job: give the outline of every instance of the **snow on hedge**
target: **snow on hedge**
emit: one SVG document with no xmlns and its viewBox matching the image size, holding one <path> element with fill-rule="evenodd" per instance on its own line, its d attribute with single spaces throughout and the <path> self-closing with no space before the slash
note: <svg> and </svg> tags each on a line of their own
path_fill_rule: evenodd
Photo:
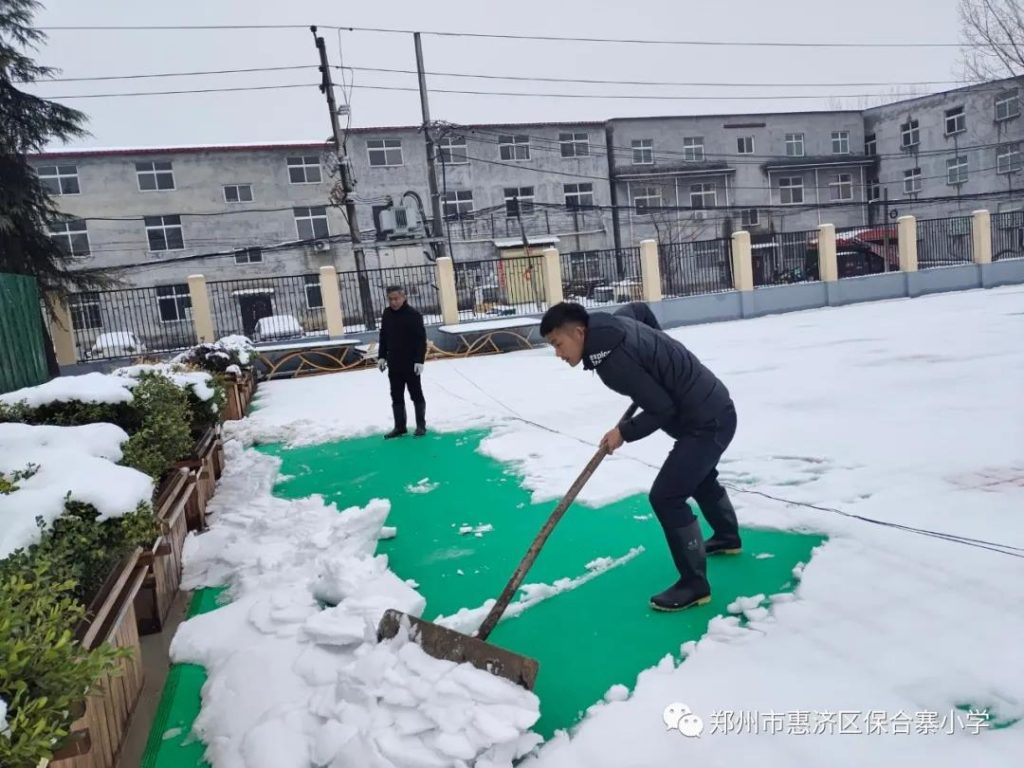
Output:
<svg viewBox="0 0 1024 768">
<path fill-rule="evenodd" d="M 63 513 L 66 498 L 93 505 L 98 510 L 100 520 L 119 517 L 136 509 L 140 503 L 151 501 L 154 488 L 152 479 L 137 470 L 116 464 L 122 457 L 121 445 L 129 439 L 126 432 L 112 424 L 93 424 L 73 427 L 37 426 L 14 423 L 0 423 L 0 474 L 9 478 L 16 472 L 29 472 L 31 476 L 15 480 L 16 490 L 0 496 L 0 559 L 7 557 L 15 550 L 38 542 L 40 533 L 35 519 L 40 516 L 47 526 Z"/>
<path fill-rule="evenodd" d="M 132 402 L 132 382 L 126 379 L 97 372 L 74 376 L 61 376 L 39 385 L 21 389 L 0 395 L 0 402 L 10 405 L 14 405 L 23 402 L 33 409 L 52 403 L 76 401 L 99 404 L 112 404 Z"/>
<path fill-rule="evenodd" d="M 173 381 L 179 388 L 192 390 L 198 398 L 204 401 L 208 401 L 212 399 L 215 393 L 212 384 L 212 376 L 208 373 L 200 371 L 189 371 L 179 365 L 164 363 L 160 364 L 142 364 L 118 368 L 112 374 L 116 376 L 136 380 L 146 373 L 158 374 Z"/>
<path fill-rule="evenodd" d="M 211 527 L 205 535 L 186 539 L 184 589 L 229 585 L 232 602 L 212 612 L 189 619 L 179 628 L 171 647 L 172 661 L 202 664 L 208 673 L 195 733 L 207 743 L 206 761 L 215 768 L 304 768 L 309 765 L 370 766 L 377 768 L 473 765 L 483 768 L 507 767 L 537 744 L 539 737 L 528 732 L 539 717 L 539 701 L 533 693 L 470 666 L 435 660 L 403 635 L 381 644 L 376 641 L 375 627 L 387 607 L 418 615 L 425 608 L 424 598 L 387 568 L 387 557 L 372 555 L 391 505 L 379 500 L 340 512 L 317 496 L 292 501 L 271 496 L 280 461 L 228 442 L 226 471 L 209 508 Z"/>
</svg>

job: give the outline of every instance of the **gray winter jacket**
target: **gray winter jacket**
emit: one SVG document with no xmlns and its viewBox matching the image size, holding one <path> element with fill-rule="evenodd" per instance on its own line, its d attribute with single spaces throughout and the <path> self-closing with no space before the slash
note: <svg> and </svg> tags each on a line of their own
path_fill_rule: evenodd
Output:
<svg viewBox="0 0 1024 768">
<path fill-rule="evenodd" d="M 664 333 L 627 317 L 593 312 L 590 316 L 584 347 L 583 368 L 596 371 L 604 384 L 613 390 L 632 399 L 643 410 L 619 425 L 624 440 L 631 443 L 660 429 L 676 439 L 709 427 L 722 412 L 734 405 L 725 385 L 683 344 Z"/>
</svg>

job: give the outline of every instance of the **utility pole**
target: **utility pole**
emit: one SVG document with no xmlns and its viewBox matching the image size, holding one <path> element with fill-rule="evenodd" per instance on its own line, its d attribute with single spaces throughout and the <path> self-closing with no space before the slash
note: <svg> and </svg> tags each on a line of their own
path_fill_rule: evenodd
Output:
<svg viewBox="0 0 1024 768">
<path fill-rule="evenodd" d="M 435 168 L 435 148 L 431 133 L 431 125 L 422 50 L 421 37 L 419 32 L 414 32 L 414 40 L 423 125 L 426 147 L 428 170 L 428 184 L 430 193 L 433 222 L 434 251 L 437 256 L 445 256 L 445 251 L 443 237 L 441 231 L 441 220 L 440 201 Z"/>
<path fill-rule="evenodd" d="M 344 204 L 355 260 L 358 286 L 365 324 L 368 330 L 375 330 L 376 323 L 366 271 L 365 256 L 362 248 L 355 204 L 352 195 L 353 189 L 347 156 L 338 121 L 338 113 L 324 39 L 316 34 L 317 26 L 310 26 L 320 58 L 320 70 L 322 77 L 320 88 L 321 92 L 326 94 L 338 162 L 338 168 L 344 195 Z"/>
<path fill-rule="evenodd" d="M 618 201 L 615 164 L 614 143 L 614 133 L 611 125 L 606 125 L 606 158 L 608 169 L 609 192 L 612 211 L 612 220 L 613 240 L 617 273 L 621 279 L 623 271 L 623 264 Z"/>
</svg>

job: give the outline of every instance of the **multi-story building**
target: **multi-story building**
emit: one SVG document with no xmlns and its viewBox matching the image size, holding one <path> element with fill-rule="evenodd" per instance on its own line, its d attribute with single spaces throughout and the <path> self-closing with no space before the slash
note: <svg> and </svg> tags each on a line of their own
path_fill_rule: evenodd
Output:
<svg viewBox="0 0 1024 768">
<path fill-rule="evenodd" d="M 570 289 L 600 279 L 634 279 L 639 258 L 621 256 L 644 238 L 655 238 L 669 250 L 682 244 L 720 275 L 729 270 L 725 237 L 736 228 L 750 229 L 754 240 L 755 270 L 778 270 L 785 262 L 804 261 L 812 230 L 827 220 L 841 228 L 866 228 L 905 212 L 925 218 L 967 213 L 981 206 L 997 211 L 1021 208 L 1022 78 L 1018 77 L 857 111 L 617 118 L 605 122 L 435 126 L 440 236 L 431 241 L 432 211 L 423 131 L 414 127 L 349 129 L 344 137 L 368 276 L 360 293 L 352 276 L 356 266 L 332 142 L 57 151 L 33 156 L 32 164 L 71 221 L 53 224 L 52 234 L 87 267 L 110 270 L 127 284 L 150 289 L 157 334 L 170 345 L 187 330 L 188 274 L 203 272 L 211 286 L 211 299 L 225 330 L 252 333 L 257 321 L 288 305 L 306 329 L 323 327 L 323 312 L 317 271 L 331 264 L 342 274 L 343 304 L 354 328 L 369 313 L 360 301 L 368 281 L 374 309 L 381 304 L 390 266 L 424 265 L 411 288 L 431 282 L 430 262 L 442 247 L 456 259 L 458 289 L 472 293 L 494 283 L 496 271 L 487 261 L 551 243 L 570 253 L 563 276 Z M 83 295 L 71 309 L 76 326 L 109 327 L 99 301 Z M 274 290 L 249 279 L 274 277 L 280 281 Z M 666 281 L 692 280 L 664 266 Z M 417 302 L 431 310 L 429 285 Z M 614 249 L 615 264 L 608 270 L 605 249 Z M 280 276 L 294 277 L 284 293 Z"/>
</svg>

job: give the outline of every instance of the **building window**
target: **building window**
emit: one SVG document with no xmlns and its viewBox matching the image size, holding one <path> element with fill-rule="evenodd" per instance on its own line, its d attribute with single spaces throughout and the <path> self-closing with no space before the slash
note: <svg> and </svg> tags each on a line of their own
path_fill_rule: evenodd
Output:
<svg viewBox="0 0 1024 768">
<path fill-rule="evenodd" d="M 741 227 L 754 227 L 759 226 L 759 209 L 743 209 L 741 212 Z"/>
<path fill-rule="evenodd" d="M 800 157 L 804 156 L 804 133 L 791 133 L 785 135 L 786 155 L 793 157 Z"/>
<path fill-rule="evenodd" d="M 563 190 L 566 207 L 571 210 L 576 209 L 593 207 L 594 203 L 593 188 L 593 183 L 573 183 L 573 184 L 563 184 Z"/>
<path fill-rule="evenodd" d="M 802 204 L 804 200 L 803 177 L 784 177 L 779 179 L 780 199 L 781 204 L 788 205 Z"/>
<path fill-rule="evenodd" d="M 532 187 L 523 187 L 503 188 L 506 211 L 506 217 L 513 218 L 517 216 L 517 200 L 518 202 L 518 213 L 522 215 L 531 215 L 534 211 L 534 188 Z"/>
<path fill-rule="evenodd" d="M 1011 119 L 1020 115 L 1020 105 L 1018 92 L 1014 90 L 1001 93 L 997 96 L 995 102 L 995 121 L 1001 121 Z"/>
<path fill-rule="evenodd" d="M 920 139 L 919 120 L 913 119 L 901 125 L 901 144 L 902 148 L 907 149 L 919 145 Z"/>
<path fill-rule="evenodd" d="M 635 165 L 646 165 L 654 163 L 653 150 L 653 139 L 642 139 L 638 140 L 633 140 L 631 144 L 632 148 L 632 163 Z"/>
<path fill-rule="evenodd" d="M 305 275 L 304 280 L 305 299 L 307 309 L 318 309 L 324 307 L 320 280 L 318 275 Z"/>
<path fill-rule="evenodd" d="M 297 207 L 293 209 L 296 226 L 299 239 L 305 241 L 325 238 L 330 236 L 329 224 L 325 205 L 315 207 Z"/>
<path fill-rule="evenodd" d="M 289 180 L 291 184 L 313 184 L 322 182 L 322 176 L 319 157 L 315 155 L 291 156 L 286 159 L 289 173 Z"/>
<path fill-rule="evenodd" d="M 945 131 L 946 135 L 951 135 L 961 133 L 966 131 L 966 117 L 963 106 L 945 110 Z"/>
<path fill-rule="evenodd" d="M 705 156 L 704 151 L 704 142 L 702 137 L 684 137 L 683 142 L 684 160 L 689 161 L 703 161 Z"/>
<path fill-rule="evenodd" d="M 635 210 L 638 215 L 642 215 L 662 206 L 661 188 L 654 186 L 641 186 L 636 188 L 633 194 L 633 205 Z"/>
<path fill-rule="evenodd" d="M 57 244 L 64 253 L 70 256 L 81 257 L 90 255 L 90 246 L 86 222 L 76 219 L 67 221 L 54 222 L 49 225 L 50 236 Z"/>
<path fill-rule="evenodd" d="M 744 155 L 749 154 L 754 154 L 754 137 L 750 136 L 745 137 L 737 137 L 737 144 L 738 154 Z"/>
<path fill-rule="evenodd" d="M 499 154 L 501 160 L 512 161 L 526 161 L 530 160 L 530 139 L 528 135 L 499 135 Z"/>
<path fill-rule="evenodd" d="M 394 167 L 403 165 L 402 139 L 386 139 L 367 140 L 367 148 L 370 167 Z"/>
<path fill-rule="evenodd" d="M 947 173 L 947 184 L 952 185 L 958 185 L 966 182 L 968 178 L 968 164 L 966 156 L 958 156 L 946 161 Z"/>
<path fill-rule="evenodd" d="M 187 310 L 191 308 L 191 299 L 188 284 L 175 284 L 171 285 L 157 286 L 156 291 L 158 299 L 159 312 L 161 321 L 165 323 L 174 322 L 179 322 L 187 320 Z"/>
<path fill-rule="evenodd" d="M 574 132 L 570 133 L 559 133 L 559 139 L 561 150 L 561 154 L 562 158 L 589 156 L 590 153 L 589 134 L 585 132 Z"/>
<path fill-rule="evenodd" d="M 997 150 L 997 174 L 1007 174 L 1021 171 L 1021 160 L 1019 143 L 1000 145 Z"/>
<path fill-rule="evenodd" d="M 263 263 L 263 258 L 262 249 L 258 247 L 252 247 L 236 251 L 234 255 L 236 264 L 240 264 Z"/>
<path fill-rule="evenodd" d="M 101 311 L 99 293 L 89 292 L 76 294 L 69 297 L 69 310 L 71 315 L 72 325 L 75 330 L 93 330 L 102 328 Z"/>
<path fill-rule="evenodd" d="M 180 215 L 167 216 L 143 217 L 150 251 L 153 252 L 184 249 L 183 232 Z"/>
<path fill-rule="evenodd" d="M 440 139 L 438 144 L 441 162 L 447 165 L 465 164 L 469 164 L 467 142 L 465 136 L 447 136 Z"/>
<path fill-rule="evenodd" d="M 867 189 L 868 201 L 871 202 L 877 201 L 881 199 L 881 190 L 879 178 L 869 178 L 867 184 Z"/>
<path fill-rule="evenodd" d="M 471 190 L 453 190 L 445 193 L 443 201 L 443 215 L 449 219 L 460 219 L 472 217 L 474 211 L 473 202 L 473 194 Z"/>
<path fill-rule="evenodd" d="M 139 191 L 163 191 L 175 189 L 172 165 L 170 161 L 152 161 L 148 162 L 135 162 Z"/>
<path fill-rule="evenodd" d="M 915 168 L 910 170 L 904 171 L 904 194 L 909 195 L 920 193 L 922 189 L 922 174 L 920 168 Z"/>
<path fill-rule="evenodd" d="M 253 199 L 252 186 L 249 184 L 237 184 L 235 185 L 225 185 L 223 188 L 225 202 L 232 203 L 251 202 Z"/>
<path fill-rule="evenodd" d="M 711 183 L 697 183 L 690 186 L 690 206 L 694 209 L 703 209 L 717 206 L 717 194 L 715 185 Z"/>
<path fill-rule="evenodd" d="M 865 137 L 865 156 L 875 156 L 877 153 L 877 141 L 876 134 L 867 134 Z"/>
<path fill-rule="evenodd" d="M 852 174 L 846 173 L 841 173 L 836 175 L 835 180 L 829 183 L 830 191 L 830 200 L 835 201 L 842 201 L 853 200 L 853 185 Z"/>
<path fill-rule="evenodd" d="M 36 174 L 45 190 L 52 195 L 68 195 L 81 193 L 76 165 L 59 165 L 57 166 L 39 166 Z"/>
<path fill-rule="evenodd" d="M 832 154 L 845 155 L 850 153 L 850 136 L 849 131 L 833 131 L 831 134 Z"/>
</svg>

